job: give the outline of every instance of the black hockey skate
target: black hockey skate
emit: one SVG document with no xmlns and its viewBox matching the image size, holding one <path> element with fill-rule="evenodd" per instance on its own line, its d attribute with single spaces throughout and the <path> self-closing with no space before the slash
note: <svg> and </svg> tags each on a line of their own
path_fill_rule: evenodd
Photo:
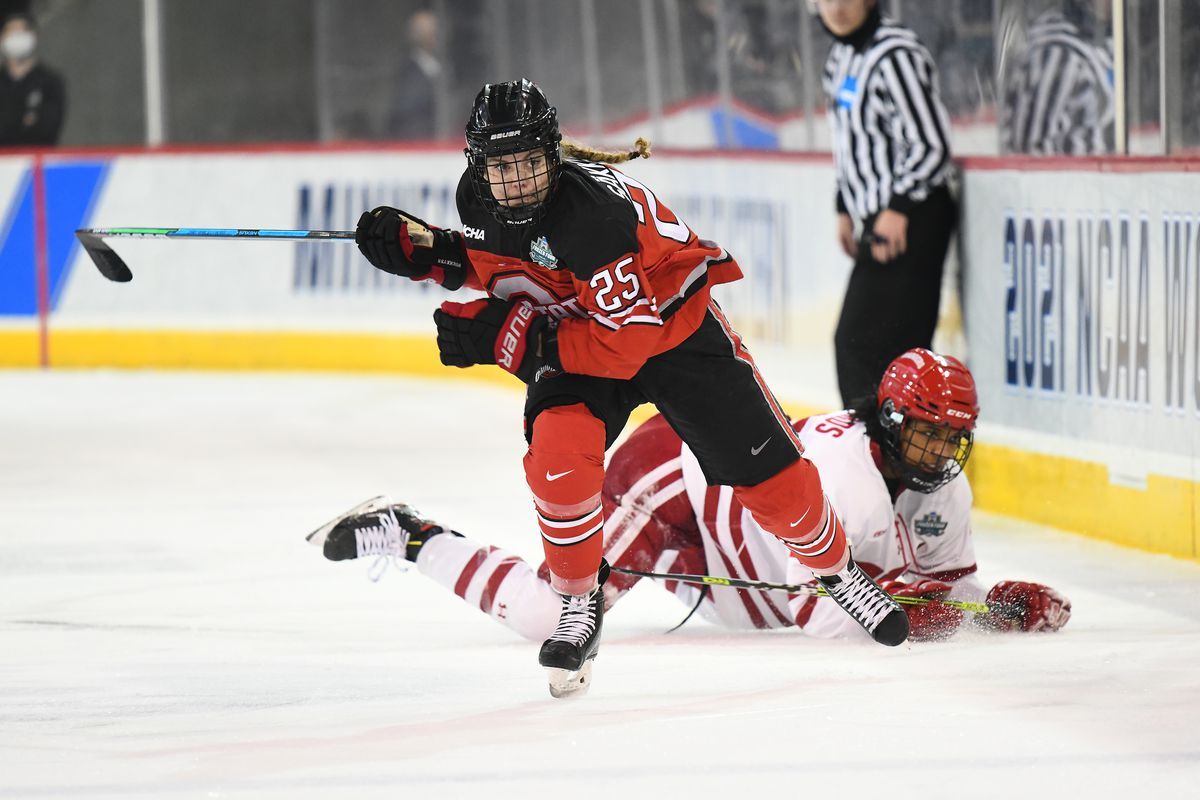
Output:
<svg viewBox="0 0 1200 800">
<path fill-rule="evenodd" d="M 432 536 L 449 532 L 444 527 L 423 518 L 418 511 L 405 504 L 393 504 L 386 496 L 378 496 L 359 504 L 306 536 L 307 541 L 322 548 L 326 558 L 337 561 L 372 556 L 380 557 L 376 564 L 382 563 L 385 569 L 389 560 L 402 560 L 415 562 L 422 546 Z"/>
<path fill-rule="evenodd" d="M 850 558 L 846 567 L 834 576 L 818 576 L 818 582 L 828 595 L 878 642 L 887 646 L 898 646 L 906 640 L 909 634 L 909 624 L 907 616 L 898 603 L 889 595 Z"/>
<path fill-rule="evenodd" d="M 607 563 L 602 562 L 597 589 L 587 595 L 563 595 L 559 621 L 553 633 L 542 645 L 539 655 L 539 664 L 547 670 L 551 696 L 558 698 L 585 694 L 590 686 L 592 665 L 598 651 L 604 611 L 603 585 L 609 572 Z"/>
</svg>

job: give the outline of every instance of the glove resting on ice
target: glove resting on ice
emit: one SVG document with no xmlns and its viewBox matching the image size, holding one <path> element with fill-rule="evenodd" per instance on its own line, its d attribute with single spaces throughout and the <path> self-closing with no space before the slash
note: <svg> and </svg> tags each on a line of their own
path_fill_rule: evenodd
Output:
<svg viewBox="0 0 1200 800">
<path fill-rule="evenodd" d="M 1069 600 L 1050 587 L 1038 583 L 1017 581 L 1001 581 L 991 588 L 985 600 L 991 609 L 982 621 L 985 626 L 1004 631 L 1057 631 L 1066 624 L 1071 614 L 1071 604 Z"/>
</svg>

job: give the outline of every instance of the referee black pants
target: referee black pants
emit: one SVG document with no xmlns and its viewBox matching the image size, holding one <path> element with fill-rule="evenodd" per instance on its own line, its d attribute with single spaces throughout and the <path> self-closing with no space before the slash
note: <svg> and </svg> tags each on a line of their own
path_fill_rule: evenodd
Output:
<svg viewBox="0 0 1200 800">
<path fill-rule="evenodd" d="M 896 356 L 914 347 L 930 348 L 938 317 L 944 263 L 957 215 L 956 204 L 947 187 L 939 187 L 923 202 L 916 205 L 908 216 L 907 252 L 887 263 L 876 262 L 867 243 L 860 242 L 834 338 L 838 381 L 844 407 L 851 407 L 863 396 L 874 391 L 886 367 Z M 866 221 L 865 230 L 869 231 L 875 222 L 873 217 Z"/>
</svg>

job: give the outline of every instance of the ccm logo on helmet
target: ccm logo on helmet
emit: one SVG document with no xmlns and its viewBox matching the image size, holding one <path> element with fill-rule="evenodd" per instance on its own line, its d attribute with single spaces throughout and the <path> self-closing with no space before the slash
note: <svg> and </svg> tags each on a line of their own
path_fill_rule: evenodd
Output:
<svg viewBox="0 0 1200 800">
<path fill-rule="evenodd" d="M 970 419 L 973 417 L 970 413 L 951 408 L 946 409 L 946 414 L 950 416 L 958 417 L 966 419 Z"/>
<path fill-rule="evenodd" d="M 512 315 L 509 325 L 500 342 L 499 350 L 497 354 L 497 363 L 503 368 L 513 371 L 519 346 L 523 349 L 523 338 L 534 313 L 533 306 L 527 302 L 521 302 L 516 309 L 516 313 Z"/>
<path fill-rule="evenodd" d="M 517 136 L 521 134 L 521 129 L 493 134 L 489 137 L 489 141 Z"/>
</svg>

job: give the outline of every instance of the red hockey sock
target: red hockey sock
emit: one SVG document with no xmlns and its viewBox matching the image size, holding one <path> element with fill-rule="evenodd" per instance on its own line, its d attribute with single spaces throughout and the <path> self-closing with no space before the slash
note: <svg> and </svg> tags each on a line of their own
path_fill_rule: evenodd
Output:
<svg viewBox="0 0 1200 800">
<path fill-rule="evenodd" d="M 584 594 L 595 588 L 602 553 L 604 516 L 601 501 L 604 473 L 605 426 L 582 404 L 549 408 L 536 416 L 529 449 L 524 459 L 527 480 L 533 494 L 552 586 L 562 594 Z"/>
<path fill-rule="evenodd" d="M 842 524 L 824 494 L 816 467 L 806 459 L 801 458 L 767 480 L 753 486 L 734 486 L 735 496 L 752 514 L 759 525 L 777 537 L 791 550 L 793 556 L 817 575 L 832 575 L 844 568 L 849 558 L 849 547 Z"/>
</svg>

